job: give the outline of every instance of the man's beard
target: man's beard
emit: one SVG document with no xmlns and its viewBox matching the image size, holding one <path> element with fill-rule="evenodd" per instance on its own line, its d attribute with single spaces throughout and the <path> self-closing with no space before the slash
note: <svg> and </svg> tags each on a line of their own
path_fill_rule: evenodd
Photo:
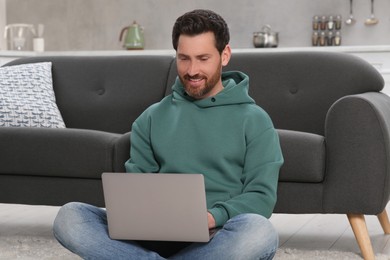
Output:
<svg viewBox="0 0 390 260">
<path fill-rule="evenodd" d="M 192 97 L 196 99 L 198 99 L 202 98 L 206 95 L 212 91 L 221 78 L 221 73 L 222 72 L 218 71 L 216 73 L 211 76 L 211 78 L 207 78 L 207 77 L 200 74 L 197 74 L 193 76 L 190 76 L 187 74 L 182 77 L 179 77 L 181 82 L 182 83 L 187 94 Z M 201 79 L 205 81 L 205 82 L 204 86 L 198 87 L 192 87 L 190 83 L 188 81 L 192 80 L 190 79 Z"/>
</svg>

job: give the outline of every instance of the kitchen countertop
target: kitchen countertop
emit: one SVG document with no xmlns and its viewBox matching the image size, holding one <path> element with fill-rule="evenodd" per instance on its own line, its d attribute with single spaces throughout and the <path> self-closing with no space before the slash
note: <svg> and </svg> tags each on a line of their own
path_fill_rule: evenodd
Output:
<svg viewBox="0 0 390 260">
<path fill-rule="evenodd" d="M 0 50 L 0 56 L 5 57 L 15 57 L 38 56 L 56 56 L 73 55 L 77 56 L 92 55 L 108 56 L 119 55 L 144 55 L 142 54 L 155 55 L 170 54 L 175 55 L 175 50 L 136 50 L 132 51 L 120 50 L 89 51 L 48 51 L 44 52 L 22 51 L 14 51 Z M 390 52 L 390 45 L 374 45 L 372 46 L 348 46 L 326 47 L 289 47 L 267 48 L 258 48 L 236 49 L 232 49 L 232 53 L 253 52 L 280 52 L 303 51 L 325 51 L 355 53 L 367 53 Z"/>
</svg>

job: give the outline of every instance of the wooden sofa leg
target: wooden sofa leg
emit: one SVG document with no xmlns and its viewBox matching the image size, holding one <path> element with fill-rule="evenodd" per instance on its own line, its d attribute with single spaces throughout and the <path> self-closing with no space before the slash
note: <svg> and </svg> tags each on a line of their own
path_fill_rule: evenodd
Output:
<svg viewBox="0 0 390 260">
<path fill-rule="evenodd" d="M 388 215 L 386 209 L 383 212 L 377 215 L 379 221 L 385 234 L 390 234 L 390 223 L 388 217 Z"/>
<path fill-rule="evenodd" d="M 373 260 L 376 258 L 375 257 L 370 239 L 367 228 L 364 216 L 363 214 L 347 214 L 347 216 L 353 231 L 356 239 L 361 251 L 362 255 L 365 260 Z"/>
</svg>

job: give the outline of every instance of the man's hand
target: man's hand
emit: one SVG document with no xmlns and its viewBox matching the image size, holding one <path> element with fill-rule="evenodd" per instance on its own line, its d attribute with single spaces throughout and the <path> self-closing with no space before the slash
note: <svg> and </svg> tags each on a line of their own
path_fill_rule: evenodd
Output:
<svg viewBox="0 0 390 260">
<path fill-rule="evenodd" d="M 213 216 L 208 211 L 208 228 L 211 229 L 215 228 L 215 220 Z"/>
</svg>

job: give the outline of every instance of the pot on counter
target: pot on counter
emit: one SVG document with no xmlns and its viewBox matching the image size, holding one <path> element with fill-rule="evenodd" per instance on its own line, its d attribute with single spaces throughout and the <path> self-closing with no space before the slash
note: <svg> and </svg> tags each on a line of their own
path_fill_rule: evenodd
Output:
<svg viewBox="0 0 390 260">
<path fill-rule="evenodd" d="M 277 47 L 278 45 L 279 38 L 278 36 L 278 32 L 273 32 L 270 25 L 266 25 L 262 27 L 262 31 L 256 32 L 253 33 L 253 41 L 254 47 L 259 48 Z"/>
</svg>

